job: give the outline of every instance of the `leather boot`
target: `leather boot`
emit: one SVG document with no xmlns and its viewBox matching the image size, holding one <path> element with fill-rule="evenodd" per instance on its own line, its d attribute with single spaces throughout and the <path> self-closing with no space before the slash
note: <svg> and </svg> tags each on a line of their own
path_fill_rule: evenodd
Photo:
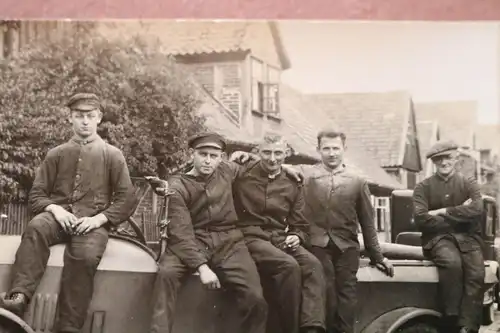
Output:
<svg viewBox="0 0 500 333">
<path fill-rule="evenodd" d="M 8 297 L 1 299 L 0 297 L 0 307 L 5 309 L 15 314 L 19 317 L 23 316 L 27 306 L 28 302 L 28 298 L 22 293 L 15 293 Z"/>
</svg>

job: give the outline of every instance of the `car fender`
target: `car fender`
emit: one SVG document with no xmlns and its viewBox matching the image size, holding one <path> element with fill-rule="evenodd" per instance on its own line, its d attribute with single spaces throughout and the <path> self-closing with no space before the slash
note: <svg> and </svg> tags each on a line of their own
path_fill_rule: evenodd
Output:
<svg viewBox="0 0 500 333">
<path fill-rule="evenodd" d="M 24 332 L 27 333 L 35 333 L 35 331 L 22 319 L 13 313 L 5 309 L 1 308 L 0 309 L 0 320 L 4 320 L 13 323 Z"/>
<path fill-rule="evenodd" d="M 378 317 L 363 329 L 360 333 L 394 333 L 399 328 L 408 322 L 416 318 L 423 317 L 439 318 L 442 315 L 438 312 L 433 310 L 413 307 L 405 307 L 389 311 Z"/>
</svg>

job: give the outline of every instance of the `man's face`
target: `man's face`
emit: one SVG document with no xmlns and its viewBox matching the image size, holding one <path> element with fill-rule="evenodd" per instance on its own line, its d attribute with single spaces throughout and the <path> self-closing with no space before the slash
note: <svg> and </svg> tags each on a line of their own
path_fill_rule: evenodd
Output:
<svg viewBox="0 0 500 333">
<path fill-rule="evenodd" d="M 453 172 L 458 159 L 457 153 L 450 153 L 448 154 L 439 156 L 432 158 L 432 161 L 436 167 L 437 172 L 445 177 Z"/>
<path fill-rule="evenodd" d="M 264 170 L 271 174 L 275 173 L 279 171 L 287 156 L 288 148 L 285 142 L 278 142 L 276 143 L 260 143 L 258 150 L 258 155 L 260 156 L 261 164 Z"/>
<path fill-rule="evenodd" d="M 211 147 L 203 147 L 201 148 L 195 149 L 192 151 L 193 165 L 195 169 L 199 174 L 207 176 L 211 175 L 220 163 L 222 159 L 223 152 L 219 149 Z"/>
<path fill-rule="evenodd" d="M 343 163 L 343 157 L 345 150 L 345 146 L 342 141 L 341 137 L 329 138 L 331 137 L 322 137 L 319 144 L 318 151 L 321 157 L 323 164 L 331 169 L 335 169 Z"/>
<path fill-rule="evenodd" d="M 96 109 L 95 110 L 82 112 L 80 111 L 72 110 L 69 119 L 72 124 L 73 130 L 76 135 L 82 138 L 88 137 L 96 133 L 98 125 L 101 122 L 102 116 L 101 110 Z"/>
</svg>

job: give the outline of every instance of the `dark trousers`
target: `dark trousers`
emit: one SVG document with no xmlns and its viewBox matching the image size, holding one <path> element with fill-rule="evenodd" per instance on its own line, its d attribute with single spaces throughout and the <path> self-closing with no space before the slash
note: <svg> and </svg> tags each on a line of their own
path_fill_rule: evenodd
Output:
<svg viewBox="0 0 500 333">
<path fill-rule="evenodd" d="M 453 317 L 458 316 L 458 326 L 466 326 L 478 330 L 481 322 L 481 313 L 484 294 L 483 293 L 483 288 L 485 272 L 483 255 L 479 243 L 466 252 L 461 252 L 454 239 L 450 238 L 443 238 L 436 243 L 431 249 L 424 252 L 428 258 L 434 262 L 438 269 L 439 281 L 439 297 L 442 308 L 442 312 L 447 316 Z M 470 239 L 471 243 L 477 241 Z"/>
<path fill-rule="evenodd" d="M 207 256 L 211 258 L 208 264 L 218 277 L 223 288 L 230 290 L 236 299 L 234 304 L 238 309 L 239 316 L 237 320 L 238 332 L 247 333 L 265 333 L 267 316 L 267 305 L 264 299 L 257 269 L 241 237 L 237 240 L 236 232 L 242 235 L 240 231 L 233 230 L 228 232 L 214 232 L 199 236 L 197 240 L 206 251 Z M 193 272 L 181 262 L 179 258 L 167 249 L 159 263 L 159 269 L 154 287 L 153 314 L 151 329 L 151 333 L 171 333 L 175 318 L 175 307 L 180 286 L 185 277 Z"/>
<path fill-rule="evenodd" d="M 12 267 L 13 273 L 13 279 L 11 293 L 21 292 L 31 299 L 44 273 L 50 253 L 49 247 L 58 243 L 68 242 L 64 255 L 64 265 L 62 273 L 61 286 L 58 301 L 58 315 L 57 326 L 60 331 L 79 332 L 85 322 L 94 287 L 94 277 L 108 241 L 108 231 L 104 228 L 95 229 L 85 235 L 75 236 L 68 235 L 50 213 L 41 213 L 32 219 L 27 226 L 23 234 L 20 246 L 16 254 L 16 258 Z"/>
<path fill-rule="evenodd" d="M 357 273 L 359 265 L 359 250 L 356 248 L 351 248 L 341 251 L 333 244 L 330 241 L 327 247 L 323 248 L 315 246 L 311 247 L 311 252 L 317 257 L 322 264 L 326 281 L 326 314 L 327 332 L 331 333 L 335 332 L 350 333 L 355 333 L 355 320 L 357 301 Z"/>
<path fill-rule="evenodd" d="M 319 327 L 325 329 L 325 282 L 320 262 L 308 251 L 300 246 L 297 250 L 286 253 L 268 241 L 252 237 L 246 237 L 246 243 L 252 257 L 256 263 L 262 278 L 269 279 L 272 290 L 276 292 L 273 297 L 283 332 L 292 333 L 298 332 L 301 327 Z"/>
</svg>

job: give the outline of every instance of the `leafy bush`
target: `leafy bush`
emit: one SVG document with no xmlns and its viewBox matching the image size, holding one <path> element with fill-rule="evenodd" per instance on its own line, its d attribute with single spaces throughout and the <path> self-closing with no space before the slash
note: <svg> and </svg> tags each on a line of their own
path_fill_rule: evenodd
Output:
<svg viewBox="0 0 500 333">
<path fill-rule="evenodd" d="M 203 120 L 195 114 L 199 104 L 196 88 L 184 71 L 169 58 L 134 35 L 126 40 L 108 40 L 89 31 L 76 31 L 70 35 L 51 41 L 46 40 L 35 42 L 13 59 L 3 62 L 0 67 L 0 200 L 25 199 L 34 177 L 34 171 L 50 148 L 67 141 L 72 135 L 70 126 L 67 120 L 68 112 L 64 105 L 70 95 L 80 91 L 97 93 L 103 99 L 104 117 L 99 132 L 107 141 L 123 150 L 132 175 L 136 176 L 157 173 L 159 165 L 166 169 L 176 166 L 186 158 L 184 148 L 187 137 L 203 127 Z"/>
</svg>

